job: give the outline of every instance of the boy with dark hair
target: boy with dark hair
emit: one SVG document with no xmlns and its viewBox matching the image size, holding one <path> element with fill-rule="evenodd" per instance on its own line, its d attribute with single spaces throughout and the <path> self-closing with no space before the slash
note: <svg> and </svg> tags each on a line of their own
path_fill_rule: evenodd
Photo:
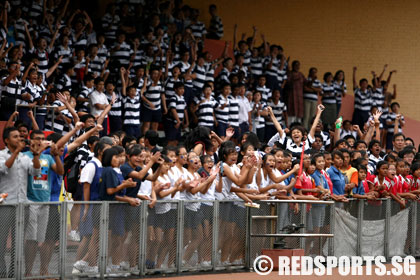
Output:
<svg viewBox="0 0 420 280">
<path fill-rule="evenodd" d="M 95 78 L 92 74 L 88 73 L 88 74 L 84 76 L 84 84 L 81 91 L 78 96 L 77 99 L 78 106 L 77 108 L 78 112 L 83 112 L 90 113 L 89 103 L 90 101 L 90 94 L 93 92 L 94 88 L 94 82 Z"/>
<path fill-rule="evenodd" d="M 356 79 L 356 75 L 357 67 L 353 67 L 353 87 L 355 95 L 354 108 L 353 118 L 352 123 L 362 128 L 367 121 L 369 117 L 369 113 L 371 108 L 372 102 L 372 97 L 371 99 L 372 92 L 368 87 L 368 83 L 367 79 L 361 79 L 359 83 L 360 87 L 357 84 Z"/>
<path fill-rule="evenodd" d="M 181 131 L 182 127 L 188 127 L 189 123 L 188 117 L 188 113 L 186 107 L 186 103 L 183 97 L 184 93 L 184 85 L 180 82 L 176 82 L 174 85 L 175 95 L 169 99 L 168 108 L 169 111 L 168 116 L 168 121 L 165 125 L 165 136 L 168 141 L 168 145 L 176 146 L 181 137 Z"/>
</svg>

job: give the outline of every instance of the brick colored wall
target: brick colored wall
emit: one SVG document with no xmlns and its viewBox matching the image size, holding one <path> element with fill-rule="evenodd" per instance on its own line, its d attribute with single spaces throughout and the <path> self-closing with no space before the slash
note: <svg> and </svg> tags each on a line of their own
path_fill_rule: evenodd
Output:
<svg viewBox="0 0 420 280">
<path fill-rule="evenodd" d="M 216 4 L 225 27 L 225 40 L 231 41 L 233 37 L 233 24 L 238 23 L 238 38 L 244 32 L 251 37 L 253 23 L 257 26 L 259 31 L 265 34 L 267 41 L 281 45 L 285 50 L 286 55 L 292 60 L 296 59 L 300 60 L 302 72 L 306 75 L 310 66 L 318 67 L 319 79 L 326 72 L 334 72 L 339 69 L 345 70 L 348 92 L 352 94 L 352 79 L 351 75 L 353 66 L 359 67 L 357 79 L 365 77 L 371 80 L 371 71 L 381 72 L 384 64 L 389 63 L 388 70 L 397 69 L 397 73 L 393 76 L 391 84 L 396 83 L 398 87 L 398 96 L 397 100 L 401 105 L 401 111 L 407 117 L 420 121 L 420 100 L 418 93 L 420 82 L 418 71 L 420 67 L 420 36 L 419 32 L 420 20 L 418 14 L 420 10 L 420 0 L 339 0 L 267 0 L 263 1 L 237 0 L 204 0 L 200 1 L 187 0 L 183 2 L 200 9 L 200 18 L 205 24 L 209 23 L 208 5 L 212 3 Z M 411 130 L 404 132 L 410 136 L 420 139 L 420 133 Z M 343 103 L 352 105 L 353 97 Z M 351 108 L 346 108 L 344 112 L 346 116 Z M 261 43 L 259 33 L 257 44 Z"/>
</svg>

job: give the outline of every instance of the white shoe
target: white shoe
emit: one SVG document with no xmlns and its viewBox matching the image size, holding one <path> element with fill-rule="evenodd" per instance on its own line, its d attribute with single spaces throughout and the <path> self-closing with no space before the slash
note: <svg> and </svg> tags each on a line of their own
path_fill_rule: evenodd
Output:
<svg viewBox="0 0 420 280">
<path fill-rule="evenodd" d="M 168 265 L 164 263 L 160 266 L 160 269 L 168 269 Z"/>
<path fill-rule="evenodd" d="M 68 239 L 69 241 L 80 242 L 81 240 L 80 235 L 77 231 L 73 230 L 71 231 L 70 231 L 68 235 Z"/>
<path fill-rule="evenodd" d="M 72 272 L 72 274 L 79 274 L 82 272 L 77 269 L 73 267 Z"/>
<path fill-rule="evenodd" d="M 83 272 L 87 274 L 95 274 L 99 273 L 98 266 L 87 266 L 85 270 Z"/>
<path fill-rule="evenodd" d="M 222 261 L 222 266 L 229 266 L 230 264 L 230 262 L 228 261 L 224 261 L 223 263 Z"/>
<path fill-rule="evenodd" d="M 128 262 L 126 261 L 122 261 L 119 265 L 121 270 L 122 270 L 126 271 L 130 269 L 130 266 Z"/>
<path fill-rule="evenodd" d="M 80 260 L 75 263 L 74 262 L 73 268 L 81 273 L 85 272 L 86 268 L 87 270 L 88 264 L 86 261 Z"/>
<path fill-rule="evenodd" d="M 202 261 L 201 264 L 202 267 L 207 267 L 211 266 L 211 261 Z"/>
<path fill-rule="evenodd" d="M 243 264 L 243 260 L 242 259 L 238 259 L 234 261 L 231 263 L 234 265 L 242 265 Z"/>
</svg>

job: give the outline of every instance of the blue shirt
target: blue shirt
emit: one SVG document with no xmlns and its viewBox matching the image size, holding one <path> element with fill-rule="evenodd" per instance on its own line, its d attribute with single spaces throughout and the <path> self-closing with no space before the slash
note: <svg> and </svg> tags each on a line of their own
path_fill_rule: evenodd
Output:
<svg viewBox="0 0 420 280">
<path fill-rule="evenodd" d="M 51 155 L 45 154 L 41 154 L 39 159 L 41 167 L 41 174 L 38 176 L 34 176 L 28 175 L 27 196 L 29 200 L 36 202 L 46 202 L 50 201 L 51 190 L 50 179 L 52 172 L 51 166 L 55 164 L 55 162 Z M 31 151 L 23 153 L 33 160 L 33 155 Z"/>
<path fill-rule="evenodd" d="M 110 188 L 115 188 L 119 186 L 122 182 L 123 178 L 122 174 L 117 172 L 114 168 L 108 166 L 108 167 L 103 168 L 100 185 L 99 190 L 100 199 L 102 200 L 109 201 L 114 201 L 116 195 L 120 196 L 124 196 L 126 190 L 124 189 L 117 193 L 110 195 L 107 193 L 107 189 Z"/>
<path fill-rule="evenodd" d="M 365 195 L 365 191 L 363 183 L 363 181 L 361 182 L 359 182 L 358 186 L 353 188 L 352 193 L 353 191 L 353 194 Z"/>
<path fill-rule="evenodd" d="M 148 174 L 146 174 L 146 175 L 143 179 L 143 180 L 140 180 L 136 178 L 132 178 L 137 184 L 135 188 L 127 188 L 126 190 L 126 194 L 124 195 L 131 197 L 136 198 L 140 188 L 141 184 L 141 182 L 146 178 Z M 134 169 L 126 162 L 120 168 L 123 176 L 125 180 L 129 178 L 129 174 L 134 171 L 139 172 L 143 169 L 142 168 L 138 166 Z"/>
<path fill-rule="evenodd" d="M 321 186 L 325 189 L 329 190 L 329 188 L 328 183 L 325 177 L 319 170 L 315 170 L 314 174 L 309 175 L 314 179 L 316 187 Z"/>
<path fill-rule="evenodd" d="M 344 195 L 345 193 L 345 180 L 344 176 L 336 167 L 332 166 L 327 171 L 333 184 L 333 194 L 340 195 Z"/>
<path fill-rule="evenodd" d="M 63 181 L 63 176 L 56 173 L 52 170 L 51 169 L 51 174 L 49 177 L 49 183 L 51 187 L 51 194 L 50 201 L 59 201 L 60 194 L 61 190 L 61 185 Z M 64 151 L 62 156 L 60 156 L 61 162 L 64 163 L 64 159 L 68 152 L 67 146 L 65 146 Z M 43 152 L 43 154 L 46 154 L 50 155 L 50 147 Z"/>
</svg>

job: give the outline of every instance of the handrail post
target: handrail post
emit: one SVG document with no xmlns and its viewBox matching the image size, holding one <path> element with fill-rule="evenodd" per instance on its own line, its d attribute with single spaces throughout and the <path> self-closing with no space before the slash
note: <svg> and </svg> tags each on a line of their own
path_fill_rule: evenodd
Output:
<svg viewBox="0 0 420 280">
<path fill-rule="evenodd" d="M 387 260 L 389 259 L 390 255 L 389 248 L 390 228 L 391 207 L 391 199 L 387 199 L 385 202 L 385 211 L 386 209 L 385 215 L 385 219 L 384 238 L 384 255 Z"/>
<path fill-rule="evenodd" d="M 357 256 L 361 256 L 362 254 L 362 234 L 363 220 L 364 204 L 364 200 L 358 200 L 357 203 L 358 208 L 357 215 L 357 234 L 356 241 L 357 239 L 356 248 L 356 254 Z"/>
<path fill-rule="evenodd" d="M 213 271 L 216 271 L 217 263 L 218 248 L 219 232 L 219 202 L 220 201 L 216 200 L 213 203 L 213 213 L 212 234 L 212 256 L 211 258 Z"/>
<path fill-rule="evenodd" d="M 143 202 L 141 205 L 140 219 L 139 228 L 140 226 L 139 247 L 139 261 L 138 265 L 140 274 L 140 276 L 144 276 L 146 274 L 145 265 L 146 256 L 147 248 L 147 218 L 148 204 Z"/>
<path fill-rule="evenodd" d="M 59 269 L 60 279 L 66 279 L 66 262 L 67 240 L 67 215 L 68 203 L 69 202 L 65 201 L 61 203 L 60 222 L 60 237 L 59 244 L 60 242 L 59 249 L 59 258 L 60 260 L 59 265 Z M 58 207 L 58 205 L 51 205 L 54 207 Z"/>
<path fill-rule="evenodd" d="M 247 213 L 246 217 L 247 217 L 246 229 L 245 256 L 245 267 L 249 269 L 251 268 L 251 243 L 252 245 L 251 239 L 252 219 L 251 212 L 251 208 L 249 207 L 246 208 Z"/>
<path fill-rule="evenodd" d="M 416 244 L 417 238 L 416 239 L 417 231 L 417 212 L 418 202 L 413 200 L 411 210 L 413 211 L 411 216 L 412 220 L 412 224 L 411 229 L 412 227 L 411 242 L 411 255 L 415 256 L 416 254 L 416 247 L 420 245 L 420 244 Z"/>
<path fill-rule="evenodd" d="M 101 222 L 100 225 L 99 256 L 99 268 L 100 278 L 104 280 L 104 274 L 106 273 L 107 257 L 108 238 L 109 210 L 109 203 L 108 201 L 104 201 L 100 206 L 101 206 L 100 217 Z M 96 206 L 95 204 L 92 206 Z"/>
<path fill-rule="evenodd" d="M 177 249 L 176 253 L 177 259 L 176 261 L 177 265 L 177 273 L 179 274 L 182 272 L 181 267 L 182 269 L 183 252 L 183 248 L 184 248 L 183 244 L 184 226 L 184 202 L 183 200 L 179 200 L 177 206 L 178 204 L 177 231 Z"/>
</svg>

